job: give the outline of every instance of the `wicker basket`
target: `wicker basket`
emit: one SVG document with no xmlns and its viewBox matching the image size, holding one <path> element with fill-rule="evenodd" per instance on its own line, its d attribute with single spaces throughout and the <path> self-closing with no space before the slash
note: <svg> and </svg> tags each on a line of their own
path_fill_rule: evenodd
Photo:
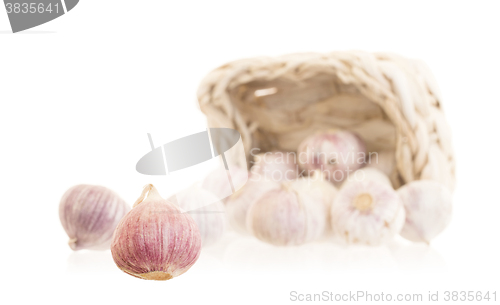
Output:
<svg viewBox="0 0 500 305">
<path fill-rule="evenodd" d="M 202 82 L 198 91 L 198 99 L 201 110 L 207 115 L 209 127 L 226 127 L 235 128 L 241 133 L 248 160 L 252 148 L 259 148 L 263 151 L 279 150 L 295 151 L 299 143 L 308 135 L 318 130 L 330 128 L 341 128 L 357 132 L 366 143 L 369 151 L 389 150 L 394 151 L 396 187 L 413 180 L 426 179 L 440 181 L 453 190 L 455 181 L 454 176 L 455 161 L 451 141 L 450 129 L 443 114 L 439 89 L 430 71 L 423 62 L 404 58 L 393 54 L 351 51 L 347 52 L 293 54 L 274 58 L 262 57 L 231 62 L 211 72 Z"/>
</svg>

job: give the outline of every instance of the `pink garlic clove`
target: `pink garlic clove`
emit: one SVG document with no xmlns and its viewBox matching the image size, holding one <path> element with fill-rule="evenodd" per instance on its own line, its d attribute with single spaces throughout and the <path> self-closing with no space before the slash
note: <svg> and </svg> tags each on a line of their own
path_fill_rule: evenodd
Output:
<svg viewBox="0 0 500 305">
<path fill-rule="evenodd" d="M 298 161 L 301 167 L 307 171 L 316 170 L 320 170 L 325 173 L 326 177 L 333 182 L 341 182 L 346 178 L 348 171 L 354 171 L 362 167 L 366 161 L 366 148 L 364 143 L 356 134 L 347 131 L 327 130 L 311 135 L 302 141 L 298 148 Z"/>
<path fill-rule="evenodd" d="M 114 261 L 121 270 L 135 277 L 148 280 L 168 280 L 184 273 L 197 261 L 201 250 L 201 236 L 196 224 L 192 217 L 188 213 L 183 213 L 179 207 L 169 201 L 162 198 L 154 186 L 150 184 L 145 187 L 141 196 L 135 203 L 133 208 L 119 223 L 113 235 L 111 250 Z"/>
<path fill-rule="evenodd" d="M 201 236 L 202 246 L 203 247 L 209 246 L 217 242 L 223 235 L 226 229 L 225 209 L 223 203 L 214 195 L 208 191 L 196 185 L 194 185 L 167 199 L 173 203 L 174 203 L 193 218 L 197 225 Z M 207 203 L 211 201 L 211 203 L 200 208 L 200 203 Z"/>
<path fill-rule="evenodd" d="M 286 181 L 290 181 L 298 177 L 298 168 L 296 162 L 296 154 L 291 152 L 274 151 L 272 152 L 268 152 L 256 155 L 251 170 L 250 178 L 253 180 L 269 180 L 277 182 Z"/>
<path fill-rule="evenodd" d="M 451 221 L 452 209 L 452 197 L 451 193 L 445 186 L 438 182 L 430 180 L 421 180 L 411 182 L 398 189 L 398 193 L 404 205 L 406 212 L 406 222 L 401 232 L 401 236 L 411 241 L 428 243 L 445 229 Z"/>
<path fill-rule="evenodd" d="M 305 193 L 296 191 L 288 186 L 287 183 L 283 183 L 279 189 L 270 190 L 264 194 L 250 206 L 247 215 L 247 229 L 257 238 L 262 241 L 279 246 L 300 245 L 317 239 L 324 233 L 325 229 L 326 223 L 322 208 L 313 197 Z"/>
<path fill-rule="evenodd" d="M 236 231 L 244 234 L 248 233 L 246 224 L 247 212 L 251 205 L 265 193 L 273 189 L 277 189 L 281 186 L 278 182 L 264 180 L 258 181 L 249 180 L 245 186 L 227 199 L 226 206 L 226 211 L 227 217 L 232 228 Z"/>
<path fill-rule="evenodd" d="M 348 243 L 359 243 L 373 245 L 377 245 L 388 242 L 396 236 L 401 230 L 404 224 L 405 218 L 405 211 L 400 199 L 395 190 L 388 186 L 382 183 L 374 181 L 364 181 L 360 182 L 351 182 L 342 187 L 332 206 L 331 215 L 331 223 L 334 233 L 339 237 L 344 239 Z"/>
<path fill-rule="evenodd" d="M 70 239 L 68 243 L 71 249 L 76 251 L 82 249 L 105 250 L 109 249 L 113 233 L 119 222 L 130 209 L 129 205 L 114 192 L 102 186 L 81 184 L 74 186 L 67 190 L 60 201 L 59 210 L 59 215 L 62 225 Z"/>
</svg>

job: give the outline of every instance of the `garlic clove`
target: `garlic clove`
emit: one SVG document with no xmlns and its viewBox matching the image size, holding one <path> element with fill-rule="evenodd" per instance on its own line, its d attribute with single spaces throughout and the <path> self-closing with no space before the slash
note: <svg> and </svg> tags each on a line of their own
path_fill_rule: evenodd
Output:
<svg viewBox="0 0 500 305">
<path fill-rule="evenodd" d="M 398 189 L 398 193 L 404 205 L 406 212 L 406 221 L 400 235 L 411 241 L 428 243 L 445 229 L 451 221 L 452 209 L 452 197 L 451 193 L 445 186 L 438 182 L 430 180 L 421 180 L 411 182 Z"/>
<path fill-rule="evenodd" d="M 102 186 L 81 184 L 74 186 L 67 190 L 61 199 L 59 206 L 59 215 L 61 223 L 66 232 L 70 238 L 68 243 L 71 249 L 76 251 L 82 249 L 105 250 L 110 249 L 111 239 L 114 231 L 119 222 L 126 213 L 130 210 L 130 206 L 113 191 Z"/>
<path fill-rule="evenodd" d="M 286 181 L 290 181 L 298 177 L 298 168 L 296 162 L 296 154 L 291 152 L 274 151 L 272 152 L 268 152 L 256 155 L 251 170 L 251 178 L 254 180 L 271 180 L 277 182 Z"/>
<path fill-rule="evenodd" d="M 352 182 L 371 181 L 375 181 L 386 185 L 393 188 L 392 184 L 388 177 L 381 171 L 375 168 L 366 167 L 366 168 L 359 169 L 354 172 L 348 176 L 348 178 L 344 181 L 342 186 L 346 185 Z"/>
<path fill-rule="evenodd" d="M 255 237 L 262 241 L 279 246 L 300 245 L 314 240 L 320 237 L 325 230 L 326 223 L 321 206 L 314 198 L 303 192 L 299 192 L 289 187 L 288 183 L 282 183 L 281 188 L 268 191 L 252 204 L 248 210 L 246 223 L 248 231 L 252 233 Z"/>
<path fill-rule="evenodd" d="M 404 224 L 405 218 L 405 211 L 400 199 L 396 192 L 390 187 L 382 183 L 374 181 L 366 181 L 358 182 L 354 181 L 342 187 L 332 206 L 331 215 L 331 222 L 332 228 L 337 237 L 343 238 L 348 243 L 359 243 L 373 245 L 377 245 L 382 244 L 394 238 L 401 230 Z"/>
<path fill-rule="evenodd" d="M 182 212 L 180 208 L 171 202 L 162 198 L 154 186 L 150 184 L 145 186 L 142 194 L 135 203 L 133 208 L 119 223 L 113 235 L 111 250 L 114 261 L 119 268 L 126 273 L 142 279 L 153 280 L 168 280 L 184 273 L 197 261 L 201 250 L 201 237 L 197 225 L 190 215 Z"/>
<path fill-rule="evenodd" d="M 366 158 L 366 148 L 364 143 L 359 136 L 350 131 L 333 130 L 322 131 L 305 138 L 298 147 L 298 161 L 301 167 L 306 170 L 320 170 L 325 173 L 328 179 L 333 182 L 341 182 L 346 178 L 348 171 L 353 171 L 359 169 L 364 165 Z"/>
<path fill-rule="evenodd" d="M 295 190 L 300 193 L 305 193 L 309 195 L 315 199 L 315 203 L 320 205 L 323 214 L 325 218 L 326 223 L 329 223 L 330 213 L 331 207 L 339 191 L 333 184 L 326 180 L 323 174 L 319 170 L 315 170 L 311 176 L 307 177 L 300 178 L 296 180 L 289 182 L 289 187 Z"/>
<path fill-rule="evenodd" d="M 210 246 L 218 241 L 224 233 L 226 229 L 226 221 L 223 203 L 213 194 L 197 185 L 194 185 L 167 199 L 175 204 L 191 216 L 197 224 L 201 237 L 202 247 Z M 200 202 L 211 202 L 211 204 L 204 206 L 200 208 L 199 205 Z"/>
<path fill-rule="evenodd" d="M 244 187 L 229 197 L 226 203 L 226 213 L 230 226 L 236 231 L 244 234 L 248 233 L 246 222 L 248 209 L 257 200 L 264 194 L 270 190 L 280 188 L 280 183 L 268 180 L 254 180 L 250 179 Z"/>
</svg>

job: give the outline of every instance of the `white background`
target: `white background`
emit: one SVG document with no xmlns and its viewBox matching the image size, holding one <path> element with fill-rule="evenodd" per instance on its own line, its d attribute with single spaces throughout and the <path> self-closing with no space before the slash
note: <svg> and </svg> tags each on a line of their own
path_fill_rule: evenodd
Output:
<svg viewBox="0 0 500 305">
<path fill-rule="evenodd" d="M 6 12 L 0 9 L 0 170 L 1 184 L 0 241 L 1 303 L 36 304 L 208 304 L 278 304 L 290 302 L 290 290 L 306 293 L 368 291 L 372 293 L 423 293 L 439 291 L 441 299 L 445 290 L 496 291 L 499 300 L 499 221 L 500 213 L 498 161 L 500 55 L 499 36 L 499 2 L 359 1 L 248 1 L 104 1 L 82 0 L 73 10 L 63 17 L 23 33 L 11 34 Z M 453 131 L 457 162 L 457 182 L 453 223 L 429 247 L 398 241 L 388 247 L 343 247 L 330 243 L 319 243 L 293 248 L 275 248 L 249 238 L 228 234 L 219 245 L 204 250 L 198 262 L 186 274 L 166 282 L 145 281 L 128 276 L 115 267 L 109 252 L 71 251 L 58 217 L 59 198 L 67 188 L 78 183 L 102 184 L 118 192 L 131 204 L 138 197 L 145 183 L 155 182 L 165 197 L 183 185 L 169 178 L 153 179 L 135 172 L 135 162 L 150 149 L 146 133 L 151 132 L 157 144 L 204 130 L 206 121 L 194 100 L 199 81 L 211 70 L 229 61 L 246 57 L 308 51 L 352 50 L 387 51 L 424 60 L 434 72 L 443 93 L 445 112 Z"/>
</svg>

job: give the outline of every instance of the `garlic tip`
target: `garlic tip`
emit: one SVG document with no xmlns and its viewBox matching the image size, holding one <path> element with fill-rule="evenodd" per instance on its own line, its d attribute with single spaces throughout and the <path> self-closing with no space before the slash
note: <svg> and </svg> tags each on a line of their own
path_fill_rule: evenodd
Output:
<svg viewBox="0 0 500 305">
<path fill-rule="evenodd" d="M 140 196 L 133 205 L 133 209 L 134 208 L 142 202 L 143 202 L 146 197 L 150 197 L 157 196 L 161 198 L 160 194 L 159 193 L 155 187 L 154 188 L 153 184 L 148 184 L 143 187 L 143 190 Z"/>
</svg>

